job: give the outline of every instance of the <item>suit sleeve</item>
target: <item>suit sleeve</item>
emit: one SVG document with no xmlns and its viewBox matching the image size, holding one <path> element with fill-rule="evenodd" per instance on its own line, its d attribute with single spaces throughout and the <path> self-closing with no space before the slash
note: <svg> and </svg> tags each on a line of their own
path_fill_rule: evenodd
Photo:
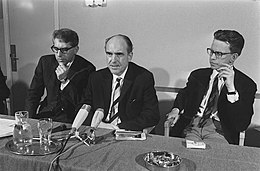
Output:
<svg viewBox="0 0 260 171">
<path fill-rule="evenodd" d="M 194 93 L 194 89 L 197 89 L 193 87 L 195 87 L 200 88 L 196 86 L 198 85 L 198 83 L 195 78 L 193 72 L 192 72 L 188 78 L 188 82 L 187 82 L 185 87 L 179 90 L 179 91 L 174 101 L 173 108 L 178 108 L 180 112 L 181 111 L 185 109 L 185 107 L 189 104 L 187 104 L 190 99 L 189 99 L 191 95 L 192 94 Z M 195 102 L 195 99 L 192 100 Z M 193 96 L 194 98 L 194 95 Z"/>
<path fill-rule="evenodd" d="M 226 99 L 225 98 L 226 104 L 220 102 L 219 112 L 220 114 L 221 115 L 222 113 L 227 115 L 228 116 L 220 116 L 225 124 L 226 125 L 237 132 L 245 131 L 251 122 L 251 120 L 253 113 L 253 105 L 257 88 L 255 87 L 257 87 L 255 83 L 250 81 L 250 82 L 245 81 L 239 84 L 235 82 L 236 91 L 237 89 L 239 96 L 239 100 L 233 103 L 230 102 Z M 228 98 L 226 96 L 226 95 L 224 97 Z M 247 85 L 244 84 L 246 83 Z"/>
</svg>

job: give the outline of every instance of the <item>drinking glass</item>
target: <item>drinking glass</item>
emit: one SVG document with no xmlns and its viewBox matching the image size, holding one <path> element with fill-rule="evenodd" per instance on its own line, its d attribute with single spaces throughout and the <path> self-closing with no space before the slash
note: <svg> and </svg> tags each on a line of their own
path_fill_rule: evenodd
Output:
<svg viewBox="0 0 260 171">
<path fill-rule="evenodd" d="M 44 148 L 44 149 L 48 149 L 49 145 L 50 147 L 51 141 L 51 137 L 53 122 L 51 118 L 41 118 L 43 119 L 39 119 L 38 124 L 38 128 L 40 139 L 40 146 Z"/>
</svg>

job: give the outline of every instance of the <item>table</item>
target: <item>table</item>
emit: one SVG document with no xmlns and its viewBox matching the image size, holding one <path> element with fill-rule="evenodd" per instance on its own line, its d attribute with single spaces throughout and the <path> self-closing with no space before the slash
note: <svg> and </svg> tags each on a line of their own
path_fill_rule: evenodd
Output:
<svg viewBox="0 0 260 171">
<path fill-rule="evenodd" d="M 179 170 L 187 170 L 191 171 L 195 170 L 216 171 L 223 170 L 246 171 L 244 170 L 256 171 L 260 171 L 260 166 L 259 162 L 260 158 L 260 148 L 232 145 L 212 143 L 207 144 L 206 150 L 188 149 L 185 146 L 184 139 L 171 137 L 167 137 L 155 135 L 147 135 L 147 140 L 143 141 L 115 141 L 111 135 L 109 130 L 99 129 L 95 132 L 97 136 L 103 136 L 103 139 L 95 145 L 89 147 L 83 144 L 77 144 L 78 140 L 70 140 L 65 149 L 74 146 L 73 150 L 69 151 L 60 157 L 60 167 L 62 171 L 75 171 L 114 170 L 118 171 L 123 170 L 127 170 L 131 171 L 135 170 L 140 171 L 147 170 L 142 159 L 145 153 L 156 150 L 163 150 L 170 151 L 182 157 L 183 161 Z M 53 154 L 44 156 L 21 156 L 13 154 L 6 149 L 5 145 L 12 137 L 0 138 L 0 171 L 17 171 L 21 170 L 31 171 L 35 171 L 39 170 L 44 171 L 48 170 L 50 163 L 57 154 Z M 37 136 L 36 122 L 37 120 L 30 119 L 29 122 L 32 126 L 34 135 Z M 64 132 L 55 133 L 54 137 L 59 136 L 66 135 L 68 131 L 62 131 Z M 79 129 L 82 131 L 89 129 L 83 126 Z M 58 125 L 59 123 L 55 123 L 54 127 Z M 0 117 L 8 117 L 0 115 Z"/>
</svg>

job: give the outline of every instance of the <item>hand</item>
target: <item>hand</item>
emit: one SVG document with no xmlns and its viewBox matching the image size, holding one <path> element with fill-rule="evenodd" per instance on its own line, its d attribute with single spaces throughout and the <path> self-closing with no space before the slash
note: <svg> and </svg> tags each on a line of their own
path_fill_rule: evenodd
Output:
<svg viewBox="0 0 260 171">
<path fill-rule="evenodd" d="M 180 116 L 179 113 L 179 109 L 177 108 L 173 108 L 171 112 L 166 115 L 167 116 L 167 120 L 172 119 L 173 119 L 172 125 L 170 126 L 174 126 L 177 121 L 178 120 Z"/>
<path fill-rule="evenodd" d="M 110 123 L 107 123 L 101 122 L 98 127 L 98 128 L 102 128 L 115 130 L 119 129 L 119 127 Z"/>
<path fill-rule="evenodd" d="M 55 72 L 58 80 L 61 81 L 67 78 L 67 73 L 68 75 L 69 68 L 67 67 L 62 63 L 60 63 L 56 69 Z"/>
<path fill-rule="evenodd" d="M 235 90 L 234 81 L 234 77 L 235 73 L 233 69 L 233 67 L 228 64 L 223 63 L 222 65 L 224 65 L 218 69 L 219 73 L 219 78 L 223 78 L 228 91 L 229 92 L 234 92 Z"/>
</svg>

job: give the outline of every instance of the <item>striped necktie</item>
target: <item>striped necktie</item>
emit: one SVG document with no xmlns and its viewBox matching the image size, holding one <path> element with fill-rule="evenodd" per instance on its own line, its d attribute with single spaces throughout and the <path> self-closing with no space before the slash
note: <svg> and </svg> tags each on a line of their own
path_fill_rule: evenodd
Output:
<svg viewBox="0 0 260 171">
<path fill-rule="evenodd" d="M 110 113 L 110 122 L 111 122 L 117 117 L 114 117 L 118 112 L 119 99 L 120 95 L 120 82 L 121 78 L 119 76 L 116 80 L 117 83 L 114 90 L 113 97 L 113 102 L 111 106 Z"/>
<path fill-rule="evenodd" d="M 208 102 L 202 117 L 199 123 L 199 126 L 202 127 L 205 125 L 206 121 L 206 120 L 210 118 L 211 114 L 214 114 L 217 110 L 217 104 L 219 95 L 218 84 L 218 76 L 216 76 L 214 80 L 211 93 L 209 97 Z"/>
</svg>

